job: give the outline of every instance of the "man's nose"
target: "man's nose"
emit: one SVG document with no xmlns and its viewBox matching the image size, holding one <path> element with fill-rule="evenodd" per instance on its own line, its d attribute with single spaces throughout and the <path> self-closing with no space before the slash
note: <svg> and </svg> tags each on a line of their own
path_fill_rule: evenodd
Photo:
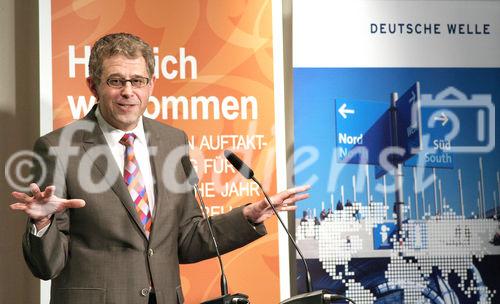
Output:
<svg viewBox="0 0 500 304">
<path fill-rule="evenodd" d="M 121 90 L 122 97 L 123 96 L 129 97 L 133 95 L 133 89 L 132 84 L 128 81 L 127 80 Z"/>
</svg>

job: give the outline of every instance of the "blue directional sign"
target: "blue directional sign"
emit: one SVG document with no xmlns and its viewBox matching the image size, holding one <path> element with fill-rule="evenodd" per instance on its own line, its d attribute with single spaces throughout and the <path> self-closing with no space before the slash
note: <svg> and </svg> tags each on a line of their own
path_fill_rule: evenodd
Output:
<svg viewBox="0 0 500 304">
<path fill-rule="evenodd" d="M 452 144 L 452 140 L 446 139 L 446 135 L 450 133 L 450 124 L 447 115 L 445 111 L 435 111 L 425 107 L 421 109 L 423 125 L 422 126 L 422 142 L 423 150 L 405 161 L 403 166 L 412 167 L 441 168 L 451 169 L 454 167 L 453 156 L 451 152 Z M 388 172 L 381 167 L 376 165 L 375 170 L 375 178 L 380 178 Z M 433 128 L 428 127 L 427 122 L 433 120 L 437 122 Z"/>
<path fill-rule="evenodd" d="M 420 125 L 422 135 L 421 142 L 422 152 L 407 160 L 404 164 L 406 166 L 418 166 L 436 168 L 453 168 L 453 159 L 451 151 L 453 141 L 446 136 L 452 133 L 452 124 L 448 116 L 454 114 L 448 110 L 450 109 L 442 108 L 436 108 L 427 102 L 420 106 L 421 119 L 419 123 Z M 419 96 L 418 81 L 415 86 L 417 91 L 415 96 Z"/>
<path fill-rule="evenodd" d="M 404 166 L 418 166 L 442 168 L 453 168 L 453 159 L 450 151 L 452 142 L 445 136 L 451 133 L 447 113 L 451 113 L 444 108 L 437 112 L 435 107 L 421 107 L 420 98 L 420 85 L 417 81 L 396 101 L 397 123 L 397 146 L 405 150 L 405 155 L 397 159 L 390 159 L 391 162 L 404 162 Z M 391 146 L 391 130 L 389 104 L 382 102 L 362 100 L 336 99 L 335 103 L 336 111 L 336 127 L 337 161 L 344 163 L 377 165 L 375 172 L 376 178 L 382 177 L 386 172 L 384 168 L 380 167 L 379 156 L 384 148 Z"/>
<path fill-rule="evenodd" d="M 423 124 L 422 127 L 423 140 L 422 141 L 423 151 L 404 162 L 404 166 L 419 166 L 433 168 L 453 168 L 453 155 L 451 152 L 452 144 L 452 140 L 446 138 L 446 135 L 450 134 L 452 127 L 445 109 L 439 109 L 437 112 L 436 109 L 423 107 L 421 111 Z M 434 122 L 433 127 L 429 127 L 428 122 Z"/>
<path fill-rule="evenodd" d="M 390 118 L 388 110 L 389 106 L 389 102 L 383 102 L 363 100 L 339 99 L 335 99 L 336 120 L 336 127 L 337 161 L 342 163 L 359 164 L 378 164 L 380 152 L 386 147 L 390 146 Z"/>
<path fill-rule="evenodd" d="M 397 117 L 397 126 L 398 146 L 405 150 L 405 155 L 397 161 L 404 162 L 404 166 L 417 166 L 447 168 L 453 167 L 453 163 L 451 155 L 447 151 L 451 142 L 445 140 L 445 135 L 448 134 L 448 128 L 428 128 L 427 120 L 431 119 L 441 122 L 442 126 L 446 124 L 448 119 L 445 113 L 436 114 L 428 108 L 422 108 L 420 101 L 420 85 L 418 81 L 412 86 L 396 101 Z M 375 177 L 379 178 L 388 173 L 384 168 L 377 166 L 375 169 Z"/>
<path fill-rule="evenodd" d="M 402 161 L 408 159 L 421 150 L 422 135 L 421 130 L 421 125 L 420 92 L 420 86 L 417 81 L 413 86 L 408 89 L 396 102 L 397 118 L 397 133 L 398 141 L 397 145 L 405 150 L 405 154 L 403 157 Z"/>
</svg>

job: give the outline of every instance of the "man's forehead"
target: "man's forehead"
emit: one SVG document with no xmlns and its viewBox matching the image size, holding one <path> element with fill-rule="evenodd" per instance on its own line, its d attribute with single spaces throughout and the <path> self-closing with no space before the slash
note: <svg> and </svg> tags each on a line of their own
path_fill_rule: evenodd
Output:
<svg viewBox="0 0 500 304">
<path fill-rule="evenodd" d="M 103 61 L 103 72 L 108 74 L 117 73 L 140 73 L 147 72 L 147 67 L 144 57 L 140 56 L 132 58 L 122 55 L 116 55 L 105 58 Z"/>
</svg>

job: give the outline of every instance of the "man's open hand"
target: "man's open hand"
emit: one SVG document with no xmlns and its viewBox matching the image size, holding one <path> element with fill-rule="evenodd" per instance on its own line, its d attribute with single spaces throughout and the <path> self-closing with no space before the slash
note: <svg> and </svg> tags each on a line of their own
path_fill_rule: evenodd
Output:
<svg viewBox="0 0 500 304">
<path fill-rule="evenodd" d="M 85 201 L 80 199 L 63 199 L 54 195 L 55 190 L 55 186 L 49 186 L 42 192 L 37 184 L 33 183 L 29 185 L 33 196 L 32 196 L 19 192 L 12 192 L 11 195 L 15 198 L 15 202 L 10 205 L 10 209 L 24 211 L 34 222 L 38 230 L 50 223 L 50 219 L 53 214 L 62 212 L 68 208 L 80 208 L 85 206 Z"/>
<path fill-rule="evenodd" d="M 309 197 L 309 194 L 304 192 L 310 189 L 310 185 L 306 185 L 288 189 L 272 196 L 270 198 L 274 206 L 277 211 L 293 211 L 297 208 L 295 204 L 297 202 L 305 199 Z M 264 221 L 269 218 L 273 215 L 273 211 L 265 199 L 260 201 L 253 203 L 244 207 L 243 213 L 248 220 L 253 223 L 258 224 Z"/>
</svg>

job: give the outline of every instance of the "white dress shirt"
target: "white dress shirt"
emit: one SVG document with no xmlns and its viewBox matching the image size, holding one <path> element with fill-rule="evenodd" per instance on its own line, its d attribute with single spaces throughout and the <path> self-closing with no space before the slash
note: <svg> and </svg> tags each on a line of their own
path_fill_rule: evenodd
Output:
<svg viewBox="0 0 500 304">
<path fill-rule="evenodd" d="M 142 116 L 140 117 L 138 125 L 133 130 L 125 132 L 125 131 L 117 129 L 110 125 L 102 116 L 97 106 L 95 114 L 99 126 L 104 135 L 107 143 L 122 175 L 124 171 L 125 155 L 125 146 L 119 142 L 125 133 L 133 133 L 137 136 L 134 142 L 134 153 L 144 180 L 145 185 L 148 198 L 148 202 L 152 218 L 154 218 L 154 208 L 155 204 L 154 187 L 154 183 L 146 137 L 143 125 Z M 48 225 L 37 232 L 36 226 L 34 224 L 31 233 L 39 237 L 43 236 L 50 225 Z"/>
</svg>

